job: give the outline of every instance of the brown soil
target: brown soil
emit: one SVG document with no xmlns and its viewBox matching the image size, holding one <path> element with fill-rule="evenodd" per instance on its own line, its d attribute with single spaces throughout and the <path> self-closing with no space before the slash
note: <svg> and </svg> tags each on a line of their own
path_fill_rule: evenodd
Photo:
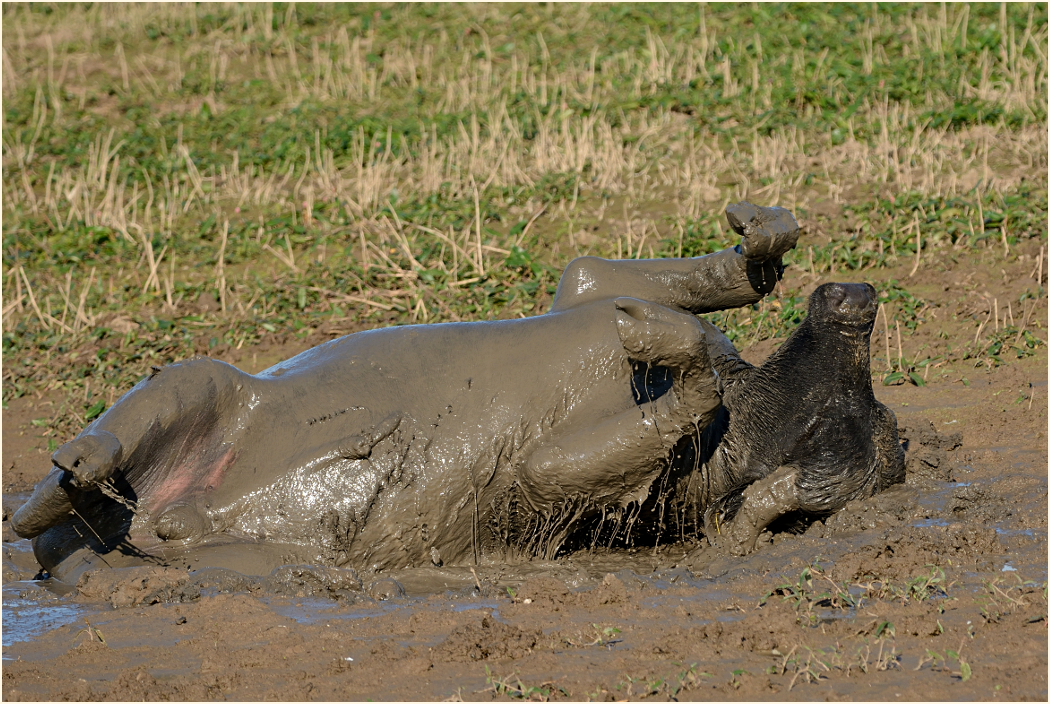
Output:
<svg viewBox="0 0 1050 704">
<path fill-rule="evenodd" d="M 32 579 L 36 569 L 26 541 L 15 540 L 4 523 L 4 601 L 3 696 L 4 700 L 273 699 L 726 699 L 873 700 L 964 699 L 1047 700 L 1047 353 L 1045 345 L 1024 360 L 1002 355 L 1003 366 L 973 368 L 973 359 L 929 370 L 925 385 L 876 386 L 876 394 L 896 412 L 908 447 L 909 482 L 810 526 L 804 533 L 775 532 L 749 558 L 735 558 L 689 543 L 642 550 L 577 553 L 550 563 L 421 569 L 357 576 L 347 570 L 289 570 L 265 580 L 246 580 L 215 570 L 199 574 L 149 567 L 92 576 L 65 596 Z M 896 278 L 929 305 L 915 334 L 904 338 L 908 358 L 924 347 L 934 355 L 972 340 L 986 309 L 1035 288 L 1026 263 L 959 261 L 907 278 L 909 268 L 876 272 L 879 279 Z M 48 468 L 47 440 L 31 422 L 63 398 L 15 399 L 3 413 L 4 518 Z M 250 372 L 327 338 L 318 333 L 293 345 L 228 352 Z M 1046 298 L 1039 298 L 1027 325 L 1046 340 Z M 874 368 L 885 364 L 882 332 L 873 336 Z M 777 346 L 768 340 L 745 352 L 759 360 Z M 795 277 L 787 286 L 812 289 L 814 276 Z"/>
</svg>

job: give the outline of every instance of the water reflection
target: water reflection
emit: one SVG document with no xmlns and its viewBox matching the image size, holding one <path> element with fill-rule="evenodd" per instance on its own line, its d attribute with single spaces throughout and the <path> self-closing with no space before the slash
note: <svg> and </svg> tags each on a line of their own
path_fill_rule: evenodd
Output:
<svg viewBox="0 0 1050 704">
<path fill-rule="evenodd" d="M 18 581 L 3 585 L 3 626 L 2 645 L 6 647 L 18 642 L 27 641 L 62 626 L 74 623 L 83 618 L 90 611 L 83 606 L 66 602 L 56 603 L 58 596 L 44 589 L 38 582 Z"/>
</svg>

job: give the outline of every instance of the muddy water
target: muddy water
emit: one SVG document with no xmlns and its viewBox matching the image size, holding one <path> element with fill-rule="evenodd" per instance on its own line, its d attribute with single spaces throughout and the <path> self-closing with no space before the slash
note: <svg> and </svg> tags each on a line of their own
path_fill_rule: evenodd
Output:
<svg viewBox="0 0 1050 704">
<path fill-rule="evenodd" d="M 940 438 L 958 431 L 962 445 L 939 456 L 921 443 L 910 448 L 908 482 L 848 508 L 798 535 L 783 529 L 764 535 L 757 552 L 743 559 L 693 544 L 576 553 L 551 561 L 403 570 L 356 575 L 286 571 L 279 580 L 190 567 L 173 572 L 120 573 L 65 594 L 38 576 L 28 545 L 4 531 L 3 699 L 445 699 L 484 700 L 526 697 L 534 699 L 962 699 L 1047 700 L 1047 405 L 1013 404 L 1014 389 L 1031 379 L 1045 378 L 1045 355 L 961 384 L 882 388 L 876 391 L 909 430 L 930 423 Z M 24 495 L 5 494 L 5 507 L 24 500 Z"/>
</svg>

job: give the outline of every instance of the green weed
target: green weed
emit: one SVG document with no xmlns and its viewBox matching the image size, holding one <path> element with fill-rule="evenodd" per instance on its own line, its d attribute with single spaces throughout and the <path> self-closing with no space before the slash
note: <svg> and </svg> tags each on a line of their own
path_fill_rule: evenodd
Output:
<svg viewBox="0 0 1050 704">
<path fill-rule="evenodd" d="M 89 623 L 87 619 L 83 619 L 86 625 L 86 628 L 82 629 L 75 634 L 73 640 L 74 640 L 82 634 L 87 633 L 89 638 L 87 639 L 91 642 L 97 639 L 102 645 L 107 645 L 107 643 L 101 631 L 101 630 Z"/>
<path fill-rule="evenodd" d="M 1040 585 L 1030 580 L 1026 581 L 1014 574 L 1014 584 L 1009 584 L 1004 578 L 996 577 L 984 583 L 984 591 L 975 598 L 979 606 L 982 617 L 986 623 L 997 623 L 1017 609 L 1029 606 L 1028 598 L 1033 595 L 1042 597 L 1043 604 L 1047 604 L 1046 593 L 1046 584 Z M 1041 619 L 1037 616 L 1033 622 Z M 1042 619 L 1046 620 L 1044 612 Z"/>
<path fill-rule="evenodd" d="M 800 622 L 805 620 L 808 625 L 816 625 L 819 621 L 819 617 L 814 611 L 815 606 L 842 610 L 857 609 L 861 604 L 863 598 L 852 593 L 847 585 L 838 583 L 821 570 L 818 563 L 814 565 L 804 568 L 795 582 L 782 584 L 764 596 L 759 602 L 759 606 L 763 606 L 773 595 L 781 596 L 784 601 L 792 604 L 797 613 Z"/>
<path fill-rule="evenodd" d="M 573 640 L 569 638 L 564 639 L 567 644 L 576 647 L 585 647 L 596 646 L 607 647 L 621 641 L 615 637 L 622 631 L 618 628 L 613 626 L 602 627 L 597 624 L 592 624 L 594 638 L 588 642 L 585 637 L 580 639 L 579 642 Z"/>
<path fill-rule="evenodd" d="M 889 580 L 883 580 L 875 579 L 856 586 L 864 589 L 864 597 L 870 599 L 890 600 L 899 599 L 906 601 L 926 601 L 931 599 L 948 597 L 948 591 L 955 582 L 947 582 L 943 569 L 936 565 L 926 565 L 928 571 L 906 579 L 903 584 L 896 584 Z"/>
<path fill-rule="evenodd" d="M 906 581 L 904 599 L 909 600 L 924 601 L 937 596 L 947 596 L 944 571 L 936 565 L 927 565 L 930 569 L 929 574 L 918 575 Z"/>
<path fill-rule="evenodd" d="M 555 694 L 559 694 L 565 697 L 570 697 L 569 691 L 551 682 L 545 682 L 537 686 L 529 686 L 524 684 L 516 672 L 512 674 L 501 677 L 494 675 L 486 665 L 485 667 L 487 688 L 480 692 L 492 691 L 496 696 L 505 696 L 512 699 L 520 699 L 526 701 L 534 701 L 547 702 Z"/>
<path fill-rule="evenodd" d="M 972 666 L 961 656 L 962 646 L 959 651 L 947 649 L 943 655 L 933 650 L 927 649 L 924 656 L 920 658 L 915 670 L 919 670 L 927 663 L 931 663 L 931 670 L 947 672 L 964 682 L 969 680 L 973 674 Z M 948 664 L 948 660 L 955 660 L 958 664 L 958 670 L 952 670 Z"/>
<path fill-rule="evenodd" d="M 616 685 L 616 689 L 621 692 L 629 699 L 633 697 L 647 697 L 663 694 L 675 701 L 681 693 L 696 689 L 708 680 L 714 676 L 710 673 L 698 670 L 698 663 L 692 663 L 688 668 L 667 676 L 654 678 L 646 677 L 634 677 L 627 675 Z M 736 677 L 744 671 L 738 671 L 732 677 Z"/>
</svg>

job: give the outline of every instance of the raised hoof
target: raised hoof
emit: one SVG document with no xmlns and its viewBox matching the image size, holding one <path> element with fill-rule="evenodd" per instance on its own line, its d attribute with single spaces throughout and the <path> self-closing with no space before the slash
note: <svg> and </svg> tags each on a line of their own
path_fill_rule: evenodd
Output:
<svg viewBox="0 0 1050 704">
<path fill-rule="evenodd" d="M 743 237 L 741 245 L 741 253 L 749 260 L 759 262 L 778 259 L 796 246 L 799 234 L 799 227 L 793 215 L 786 209 L 778 207 L 761 207 L 745 202 L 728 205 L 726 211 L 727 220 L 734 231 Z"/>
<path fill-rule="evenodd" d="M 35 488 L 28 501 L 15 512 L 11 519 L 11 527 L 18 536 L 27 539 L 35 538 L 56 524 L 69 518 L 73 509 L 66 487 L 69 481 L 65 471 L 55 467 Z"/>
<path fill-rule="evenodd" d="M 120 463 L 122 456 L 122 447 L 118 439 L 110 432 L 103 430 L 83 434 L 58 448 L 52 455 L 52 461 L 55 466 L 69 473 L 76 488 L 87 489 L 109 478 Z"/>
<path fill-rule="evenodd" d="M 28 501 L 12 517 L 12 528 L 22 538 L 34 538 L 53 526 L 68 519 L 72 510 L 71 495 L 81 491 L 93 488 L 110 477 L 120 463 L 122 456 L 122 446 L 113 434 L 103 430 L 86 433 L 63 445 L 52 455 L 53 469 L 35 489 Z"/>
</svg>

